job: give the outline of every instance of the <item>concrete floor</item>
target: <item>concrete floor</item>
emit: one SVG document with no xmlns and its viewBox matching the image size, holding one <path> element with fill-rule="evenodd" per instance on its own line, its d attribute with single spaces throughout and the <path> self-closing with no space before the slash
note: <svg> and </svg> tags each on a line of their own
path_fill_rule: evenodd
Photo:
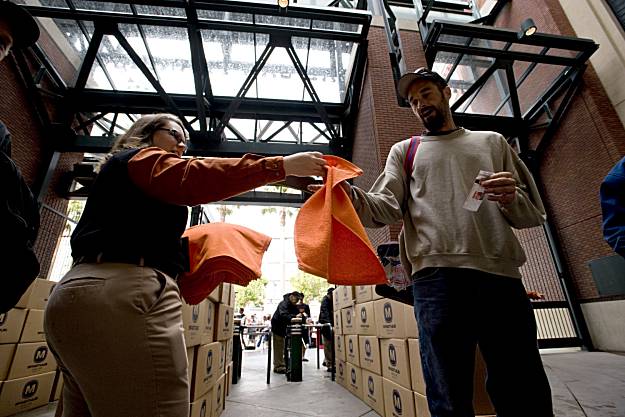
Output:
<svg viewBox="0 0 625 417">
<path fill-rule="evenodd" d="M 311 360 L 304 363 L 304 382 L 288 383 L 283 375 L 272 374 L 270 386 L 266 384 L 266 354 L 260 351 L 244 353 L 242 378 L 237 385 L 233 386 L 222 417 L 305 417 L 312 416 L 335 417 L 374 417 L 378 415 L 365 404 L 339 385 L 331 381 L 327 372 L 316 369 L 315 350 L 309 350 L 306 356 Z M 625 356 L 606 352 L 560 351 L 546 351 L 542 357 L 551 383 L 556 417 L 625 417 Z M 55 405 L 51 405 L 16 415 L 16 417 L 53 417 Z"/>
</svg>

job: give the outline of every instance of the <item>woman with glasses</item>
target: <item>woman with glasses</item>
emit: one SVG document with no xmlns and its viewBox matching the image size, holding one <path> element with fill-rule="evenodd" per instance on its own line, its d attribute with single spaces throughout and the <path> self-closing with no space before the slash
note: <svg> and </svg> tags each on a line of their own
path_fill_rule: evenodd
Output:
<svg viewBox="0 0 625 417">
<path fill-rule="evenodd" d="M 187 135 L 180 119 L 167 113 L 143 116 L 117 141 L 93 185 L 82 216 L 71 238 L 74 265 L 56 287 L 48 302 L 45 318 L 46 337 L 64 375 L 63 416 L 170 417 L 188 416 L 189 394 L 186 351 L 183 337 L 180 294 L 175 279 L 187 266 L 187 248 L 181 237 L 187 223 L 188 206 L 221 200 L 292 175 L 299 176 L 318 176 L 324 173 L 325 160 L 317 152 L 304 152 L 282 157 L 264 157 L 248 154 L 240 158 L 181 158 L 186 147 Z"/>
</svg>

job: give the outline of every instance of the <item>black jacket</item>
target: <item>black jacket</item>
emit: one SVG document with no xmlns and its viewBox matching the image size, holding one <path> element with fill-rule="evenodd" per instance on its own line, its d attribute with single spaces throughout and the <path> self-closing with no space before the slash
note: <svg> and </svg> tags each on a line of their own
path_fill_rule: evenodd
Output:
<svg viewBox="0 0 625 417">
<path fill-rule="evenodd" d="M 128 162 L 140 149 L 119 151 L 104 164 L 94 183 L 81 218 L 71 238 L 72 255 L 75 259 L 84 256 L 91 257 L 103 253 L 103 261 L 114 261 L 118 258 L 131 260 L 143 257 L 146 265 L 160 270 L 173 277 L 183 271 L 188 270 L 188 250 L 181 238 L 187 223 L 188 207 L 170 204 L 151 198 L 131 181 L 128 171 Z"/>
<path fill-rule="evenodd" d="M 329 323 L 334 325 L 333 305 L 333 301 L 331 296 L 327 295 L 323 297 L 321 304 L 319 317 L 318 322 L 322 324 Z"/>
<path fill-rule="evenodd" d="M 295 305 L 293 305 L 289 300 L 290 293 L 283 295 L 283 300 L 279 303 L 277 308 L 271 319 L 272 331 L 275 334 L 281 336 L 286 336 L 286 331 L 287 327 L 290 323 L 292 318 L 296 317 L 299 312 L 299 308 Z"/>
</svg>

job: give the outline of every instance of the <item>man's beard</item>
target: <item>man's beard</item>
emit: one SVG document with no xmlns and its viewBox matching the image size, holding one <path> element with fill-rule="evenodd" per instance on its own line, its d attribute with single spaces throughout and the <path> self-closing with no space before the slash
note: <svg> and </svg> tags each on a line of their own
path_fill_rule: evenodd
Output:
<svg viewBox="0 0 625 417">
<path fill-rule="evenodd" d="M 427 117 L 423 117 L 419 115 L 426 128 L 430 132 L 439 132 L 445 123 L 446 119 L 443 112 L 441 112 L 439 108 L 434 108 Z"/>
</svg>

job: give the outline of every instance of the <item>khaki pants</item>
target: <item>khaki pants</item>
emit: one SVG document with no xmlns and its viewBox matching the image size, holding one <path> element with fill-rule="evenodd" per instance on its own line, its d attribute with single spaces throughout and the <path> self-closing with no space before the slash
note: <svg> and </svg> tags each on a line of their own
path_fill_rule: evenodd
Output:
<svg viewBox="0 0 625 417">
<path fill-rule="evenodd" d="M 189 410 L 189 390 L 187 378 L 187 360 L 181 318 L 181 302 L 178 287 L 172 278 L 152 268 L 120 263 L 85 264 L 76 265 L 59 283 L 50 297 L 45 314 L 45 331 L 49 345 L 57 360 L 64 377 L 63 400 L 63 417 L 187 417 Z"/>
<path fill-rule="evenodd" d="M 273 369 L 274 371 L 282 369 L 283 370 L 286 368 L 285 363 L 285 351 L 284 353 L 285 345 L 285 337 L 273 334 Z"/>
</svg>

